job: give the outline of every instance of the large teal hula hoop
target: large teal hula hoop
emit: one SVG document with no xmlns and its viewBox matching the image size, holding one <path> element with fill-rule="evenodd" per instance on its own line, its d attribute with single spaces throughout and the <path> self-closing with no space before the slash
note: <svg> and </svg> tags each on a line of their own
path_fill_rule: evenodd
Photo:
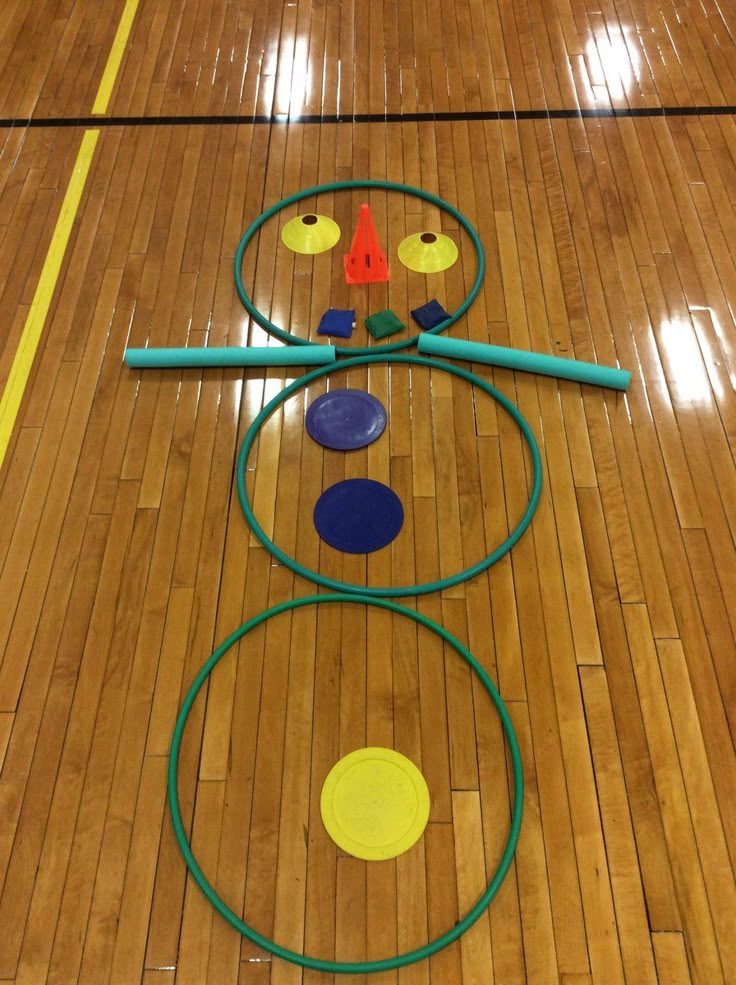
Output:
<svg viewBox="0 0 736 985">
<path fill-rule="evenodd" d="M 242 280 L 242 261 L 246 249 L 260 227 L 271 217 L 289 206 L 306 198 L 329 192 L 356 189 L 379 189 L 398 192 L 423 199 L 435 205 L 455 218 L 469 235 L 475 249 L 478 267 L 475 282 L 465 300 L 449 318 L 429 331 L 434 334 L 444 331 L 459 320 L 471 306 L 480 291 L 485 273 L 485 255 L 479 235 L 467 218 L 452 205 L 434 194 L 398 182 L 379 180 L 349 180 L 323 184 L 295 193 L 279 201 L 265 211 L 247 228 L 237 248 L 234 259 L 234 272 L 236 289 L 242 303 L 253 319 L 270 333 L 284 342 L 300 345 L 310 344 L 308 339 L 302 339 L 275 325 L 256 307 L 244 288 Z M 416 343 L 419 335 L 401 341 L 374 347 L 337 347 L 337 355 L 342 356 L 354 356 L 372 354 L 385 354 L 410 347 Z"/>
<path fill-rule="evenodd" d="M 412 597 L 446 589 L 472 578 L 491 567 L 517 543 L 529 525 L 539 502 L 542 483 L 542 460 L 534 434 L 520 411 L 501 393 L 483 379 L 452 364 L 419 356 L 405 355 L 390 356 L 370 354 L 320 367 L 300 377 L 277 394 L 257 415 L 245 436 L 239 455 L 236 469 L 238 494 L 244 516 L 261 544 L 278 560 L 297 574 L 317 584 L 338 592 L 346 592 L 375 597 Z M 297 391 L 313 381 L 338 370 L 346 370 L 357 366 L 392 363 L 424 366 L 447 372 L 466 380 L 494 398 L 518 424 L 531 453 L 533 468 L 533 481 L 530 499 L 521 520 L 502 544 L 482 560 L 458 573 L 435 581 L 413 586 L 385 587 L 368 587 L 338 581 L 307 568 L 278 548 L 265 532 L 256 519 L 248 497 L 245 481 L 247 459 L 255 438 L 265 421 L 275 409 Z"/>
<path fill-rule="evenodd" d="M 302 597 L 287 601 L 255 616 L 230 635 L 203 665 L 187 694 L 176 722 L 168 764 L 168 801 L 176 838 L 188 869 L 207 899 L 224 919 L 250 941 L 277 957 L 306 968 L 332 973 L 370 973 L 396 969 L 427 958 L 455 941 L 478 920 L 496 894 L 509 868 L 518 842 L 523 812 L 523 775 L 520 751 L 511 719 L 501 697 L 484 668 L 466 647 L 439 624 L 419 613 L 387 600 L 343 594 Z M 178 794 L 178 771 L 181 742 L 188 716 L 199 691 L 213 669 L 229 648 L 251 630 L 275 615 L 304 606 L 324 603 L 357 603 L 385 609 L 410 618 L 438 635 L 458 652 L 478 677 L 499 713 L 511 754 L 513 779 L 513 807 L 509 835 L 498 867 L 482 896 L 467 914 L 450 930 L 422 947 L 394 957 L 367 961 L 345 962 L 315 958 L 292 951 L 263 936 L 247 924 L 222 900 L 203 874 L 189 843 L 182 819 Z"/>
</svg>

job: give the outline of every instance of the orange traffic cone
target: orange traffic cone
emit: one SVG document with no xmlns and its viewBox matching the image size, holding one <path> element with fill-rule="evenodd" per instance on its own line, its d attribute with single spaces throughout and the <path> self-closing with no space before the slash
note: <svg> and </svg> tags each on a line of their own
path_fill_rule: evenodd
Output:
<svg viewBox="0 0 736 985">
<path fill-rule="evenodd" d="M 349 254 L 344 255 L 344 264 L 347 284 L 383 282 L 389 280 L 389 274 L 386 256 L 380 248 L 368 204 L 363 204 L 360 209 L 360 213 L 356 231 Z"/>
</svg>

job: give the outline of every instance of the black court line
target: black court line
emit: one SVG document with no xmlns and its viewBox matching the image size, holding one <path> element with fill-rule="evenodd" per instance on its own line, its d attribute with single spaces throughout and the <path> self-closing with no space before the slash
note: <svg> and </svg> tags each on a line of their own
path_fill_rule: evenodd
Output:
<svg viewBox="0 0 736 985">
<path fill-rule="evenodd" d="M 579 109 L 502 110 L 463 112 L 388 113 L 301 115 L 297 114 L 166 116 L 56 117 L 10 118 L 0 119 L 0 128 L 52 128 L 73 127 L 96 128 L 127 126 L 285 125 L 441 122 L 550 120 L 561 119 L 620 119 L 714 116 L 736 116 L 736 105 L 710 106 Z"/>
</svg>

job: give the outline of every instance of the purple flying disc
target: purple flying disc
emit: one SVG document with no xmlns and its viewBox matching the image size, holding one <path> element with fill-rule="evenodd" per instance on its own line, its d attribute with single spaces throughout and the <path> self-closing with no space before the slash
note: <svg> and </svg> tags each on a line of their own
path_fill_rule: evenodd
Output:
<svg viewBox="0 0 736 985">
<path fill-rule="evenodd" d="M 380 436 L 386 426 L 386 411 L 378 399 L 365 391 L 354 389 L 338 389 L 329 392 L 317 398 L 308 409 L 306 416 L 306 428 L 311 437 L 320 444 L 331 449 L 346 451 L 360 448 L 370 444 Z"/>
<path fill-rule="evenodd" d="M 332 547 L 347 553 L 358 554 L 374 552 L 389 544 L 399 533 L 403 524 L 404 512 L 398 496 L 386 485 L 370 479 L 348 479 L 331 486 L 320 497 L 314 509 L 314 524 L 321 538 Z"/>
</svg>

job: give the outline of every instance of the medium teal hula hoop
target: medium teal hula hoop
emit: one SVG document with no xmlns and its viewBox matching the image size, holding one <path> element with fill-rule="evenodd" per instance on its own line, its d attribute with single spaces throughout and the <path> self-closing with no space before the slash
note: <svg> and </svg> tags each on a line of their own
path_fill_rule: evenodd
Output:
<svg viewBox="0 0 736 985">
<path fill-rule="evenodd" d="M 348 180 L 323 184 L 295 193 L 279 201 L 265 211 L 247 228 L 237 248 L 234 259 L 234 272 L 236 289 L 242 303 L 253 319 L 270 333 L 284 342 L 300 345 L 310 344 L 308 340 L 300 338 L 275 325 L 256 307 L 246 291 L 242 281 L 242 263 L 245 250 L 261 226 L 271 217 L 289 206 L 306 198 L 329 192 L 357 189 L 378 189 L 398 192 L 423 199 L 435 205 L 455 218 L 469 235 L 475 249 L 478 267 L 475 281 L 466 299 L 450 317 L 429 331 L 434 334 L 444 331 L 459 320 L 468 310 L 476 298 L 481 288 L 485 273 L 485 255 L 479 235 L 467 218 L 452 205 L 434 194 L 397 182 L 378 180 Z M 410 347 L 416 343 L 419 335 L 398 342 L 372 347 L 337 347 L 337 355 L 342 356 L 353 356 L 373 354 L 385 354 Z"/>
<path fill-rule="evenodd" d="M 317 368 L 302 376 L 279 392 L 257 415 L 245 436 L 238 458 L 236 471 L 239 500 L 245 517 L 259 541 L 274 557 L 297 574 L 317 584 L 338 592 L 346 592 L 375 597 L 411 597 L 443 590 L 465 581 L 488 569 L 509 551 L 519 540 L 529 525 L 539 502 L 542 483 L 542 462 L 537 442 L 529 425 L 519 410 L 501 393 L 483 379 L 454 365 L 419 356 L 406 355 L 386 356 L 372 353 Z M 246 465 L 249 453 L 257 434 L 266 420 L 276 408 L 297 391 L 311 382 L 338 370 L 346 370 L 357 366 L 392 363 L 424 366 L 450 373 L 475 385 L 494 398 L 518 424 L 531 453 L 533 468 L 533 483 L 528 505 L 520 521 L 501 545 L 479 562 L 456 574 L 435 581 L 413 586 L 387 587 L 367 587 L 338 581 L 305 567 L 277 547 L 257 521 L 249 500 L 245 482 Z"/>
<path fill-rule="evenodd" d="M 523 775 L 520 751 L 511 719 L 501 697 L 484 668 L 466 647 L 439 624 L 419 613 L 387 600 L 347 594 L 302 597 L 285 602 L 255 616 L 230 635 L 203 665 L 187 694 L 176 722 L 168 764 L 168 801 L 176 838 L 188 869 L 207 899 L 224 919 L 250 941 L 272 954 L 296 965 L 325 972 L 354 974 L 378 972 L 399 968 L 427 958 L 455 941 L 479 919 L 498 891 L 509 868 L 518 842 L 523 810 Z M 497 869 L 483 894 L 469 912 L 450 930 L 422 947 L 394 957 L 367 961 L 344 962 L 315 958 L 292 951 L 263 936 L 247 924 L 221 899 L 200 868 L 187 837 L 181 814 L 178 793 L 178 776 L 179 756 L 183 733 L 191 708 L 202 686 L 223 655 L 248 632 L 273 616 L 304 606 L 324 603 L 357 603 L 385 609 L 410 618 L 439 636 L 459 653 L 479 679 L 498 711 L 511 754 L 513 781 L 513 808 L 509 835 Z"/>
</svg>

